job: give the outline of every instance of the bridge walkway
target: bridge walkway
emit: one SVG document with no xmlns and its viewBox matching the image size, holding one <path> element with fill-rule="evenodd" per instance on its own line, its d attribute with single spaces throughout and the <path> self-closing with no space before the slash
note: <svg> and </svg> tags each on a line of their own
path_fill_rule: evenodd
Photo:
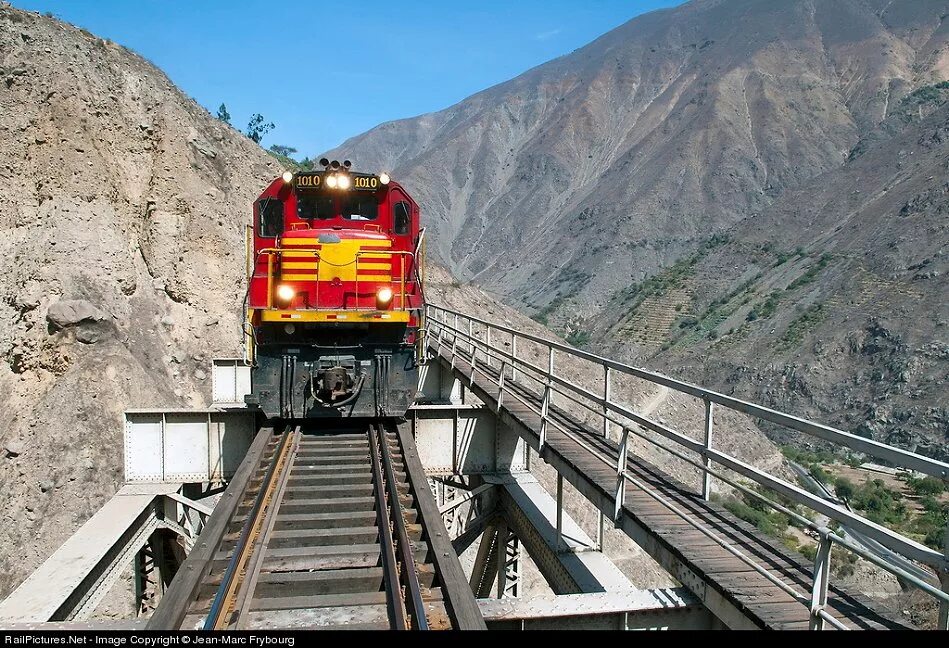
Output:
<svg viewBox="0 0 949 648">
<path fill-rule="evenodd" d="M 628 483 L 618 523 L 654 558 L 695 593 L 729 626 L 777 629 L 808 629 L 810 596 L 814 565 L 713 502 L 706 501 L 658 468 L 634 456 L 628 456 L 626 467 L 641 487 Z M 608 439 L 561 408 L 553 405 L 548 409 L 550 421 L 543 458 L 611 517 L 616 498 L 618 443 Z M 537 451 L 540 442 L 542 395 L 516 381 L 506 380 L 499 408 L 499 368 L 476 360 L 474 373 L 466 350 L 455 348 L 454 363 L 450 346 L 440 348 L 434 342 L 429 346 L 442 367 L 450 370 L 479 398 L 495 410 Z M 852 629 L 904 629 L 913 627 L 863 594 L 839 584 L 830 585 L 826 611 Z M 768 579 L 745 560 L 731 552 L 710 533 L 801 594 L 798 599 Z M 590 448 L 609 458 L 612 465 L 592 454 Z M 575 439 L 560 430 L 566 427 Z"/>
</svg>

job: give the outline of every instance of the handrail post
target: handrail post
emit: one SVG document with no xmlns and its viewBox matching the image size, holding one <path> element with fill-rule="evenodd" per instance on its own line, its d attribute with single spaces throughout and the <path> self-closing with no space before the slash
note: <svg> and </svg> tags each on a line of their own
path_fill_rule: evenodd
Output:
<svg viewBox="0 0 949 648">
<path fill-rule="evenodd" d="M 705 501 L 709 501 L 711 493 L 711 474 L 709 470 L 711 466 L 711 460 L 709 455 L 712 445 L 714 404 L 709 399 L 703 399 L 705 408 L 704 444 L 703 463 L 705 467 L 702 484 L 702 496 Z"/>
<path fill-rule="evenodd" d="M 625 475 L 628 453 L 628 446 L 629 428 L 624 426 L 622 431 L 617 461 L 617 475 L 616 490 L 614 496 L 614 510 L 613 519 L 615 528 L 619 528 L 622 509 L 625 502 L 626 482 Z"/>
<path fill-rule="evenodd" d="M 949 630 L 949 602 L 941 601 L 940 603 L 937 627 L 940 630 Z M 949 594 L 949 570 L 939 570 L 939 578 L 942 591 Z M 944 554 L 949 562 L 949 521 L 948 521 L 944 532 L 943 545 Z"/>
<path fill-rule="evenodd" d="M 486 338 L 485 342 L 486 346 L 489 350 L 492 348 L 491 343 L 491 326 L 487 324 L 486 329 Z M 493 366 L 491 361 L 492 357 L 489 351 L 486 356 L 487 363 L 489 367 Z"/>
<path fill-rule="evenodd" d="M 609 409 L 608 404 L 611 397 L 611 369 L 608 365 L 604 365 L 604 390 L 603 394 L 604 402 L 602 410 L 603 414 L 603 437 L 608 440 L 610 436 L 610 422 L 608 416 Z"/>
<path fill-rule="evenodd" d="M 556 551 L 560 552 L 563 547 L 562 533 L 563 523 L 563 476 L 559 471 L 557 474 L 557 488 L 556 492 L 557 496 L 556 527 Z"/>
<path fill-rule="evenodd" d="M 938 630 L 949 630 L 949 603 L 942 601 L 940 603 L 937 627 Z M 938 573 L 942 591 L 949 594 L 949 572 L 945 571 Z"/>
<path fill-rule="evenodd" d="M 828 594 L 830 563 L 832 546 L 833 542 L 825 530 L 820 536 L 820 542 L 815 559 L 812 591 L 811 596 L 809 630 L 823 630 L 826 622 L 819 614 L 826 606 Z"/>
<path fill-rule="evenodd" d="M 456 329 L 453 333 L 453 341 L 451 349 L 451 361 L 450 366 L 451 370 L 454 370 L 455 364 L 455 357 L 457 346 L 457 336 L 458 338 L 457 330 L 457 326 Z"/>
<path fill-rule="evenodd" d="M 476 367 L 476 358 L 477 348 L 472 343 L 471 356 L 471 370 L 469 378 L 469 385 L 473 385 L 473 383 Z"/>
<path fill-rule="evenodd" d="M 604 532 L 604 527 L 605 517 L 602 510 L 598 510 L 598 522 L 595 546 L 595 550 L 599 552 L 603 552 Z"/>
<path fill-rule="evenodd" d="M 498 389 L 499 389 L 497 401 L 497 412 L 500 412 L 502 401 L 504 389 L 505 377 L 506 361 L 502 359 L 499 373 L 498 382 Z"/>
<path fill-rule="evenodd" d="M 405 256 L 400 254 L 400 279 L 401 301 L 401 310 L 404 311 L 406 310 L 406 295 L 405 272 Z M 358 270 L 357 275 L 358 277 Z"/>
<path fill-rule="evenodd" d="M 467 339 L 469 350 L 473 357 L 475 347 L 473 335 L 473 320 L 469 318 L 468 321 L 468 339 Z"/>
<path fill-rule="evenodd" d="M 511 380 L 514 381 L 517 379 L 517 337 L 515 333 L 512 333 L 512 365 Z"/>
<path fill-rule="evenodd" d="M 554 351 L 552 347 L 548 347 L 549 353 L 546 380 L 541 408 L 541 423 L 538 450 L 538 454 L 542 457 L 547 444 L 547 436 L 549 409 L 552 395 L 552 377 L 554 366 Z"/>
<path fill-rule="evenodd" d="M 267 309 L 273 309 L 273 255 L 268 252 L 267 257 Z"/>
</svg>

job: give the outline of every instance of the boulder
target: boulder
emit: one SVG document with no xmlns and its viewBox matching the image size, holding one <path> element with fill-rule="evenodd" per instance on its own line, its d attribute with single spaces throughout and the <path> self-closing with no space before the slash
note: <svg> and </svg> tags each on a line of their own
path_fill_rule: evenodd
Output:
<svg viewBox="0 0 949 648">
<path fill-rule="evenodd" d="M 191 144 L 199 153 L 211 159 L 217 158 L 217 151 L 206 141 L 198 139 L 192 139 Z"/>
<path fill-rule="evenodd" d="M 106 315 L 87 300 L 62 300 L 50 305 L 46 318 L 54 328 L 59 330 L 86 322 L 98 322 L 106 319 Z"/>
</svg>

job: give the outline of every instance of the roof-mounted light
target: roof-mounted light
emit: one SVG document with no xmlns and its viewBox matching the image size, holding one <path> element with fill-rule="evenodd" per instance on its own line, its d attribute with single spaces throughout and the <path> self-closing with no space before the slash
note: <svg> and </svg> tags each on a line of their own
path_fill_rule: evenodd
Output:
<svg viewBox="0 0 949 648">
<path fill-rule="evenodd" d="M 292 182 L 294 176 L 292 172 L 288 170 L 283 173 L 282 176 L 283 181 L 288 184 Z"/>
<path fill-rule="evenodd" d="M 332 189 L 336 188 L 338 184 L 338 180 L 337 175 L 334 174 L 327 176 L 325 182 L 326 182 L 326 186 Z"/>
<path fill-rule="evenodd" d="M 349 189 L 351 182 L 349 176 L 344 174 L 340 174 L 337 178 L 337 185 L 339 189 L 344 190 Z"/>
<path fill-rule="evenodd" d="M 391 180 L 391 179 L 388 173 L 384 172 L 382 172 L 379 176 L 379 180 L 382 185 L 388 185 Z"/>
</svg>

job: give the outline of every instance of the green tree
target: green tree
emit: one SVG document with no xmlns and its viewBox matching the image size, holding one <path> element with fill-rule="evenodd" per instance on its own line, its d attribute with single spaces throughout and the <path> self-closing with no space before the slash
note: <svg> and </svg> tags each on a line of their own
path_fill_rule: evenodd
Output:
<svg viewBox="0 0 949 648">
<path fill-rule="evenodd" d="M 261 114 L 255 113 L 251 118 L 248 124 L 246 135 L 258 145 L 266 134 L 275 128 L 275 124 L 271 122 L 266 122 Z"/>
<path fill-rule="evenodd" d="M 275 144 L 270 147 L 270 151 L 278 155 L 290 158 L 293 154 L 297 152 L 297 149 L 289 146 Z"/>
<path fill-rule="evenodd" d="M 228 111 L 225 104 L 223 102 L 219 107 L 216 115 L 219 120 L 229 125 L 230 125 L 231 116 Z"/>
<path fill-rule="evenodd" d="M 848 500 L 854 496 L 855 488 L 853 483 L 848 478 L 840 478 L 836 483 L 835 491 L 838 496 L 843 499 Z"/>
</svg>

